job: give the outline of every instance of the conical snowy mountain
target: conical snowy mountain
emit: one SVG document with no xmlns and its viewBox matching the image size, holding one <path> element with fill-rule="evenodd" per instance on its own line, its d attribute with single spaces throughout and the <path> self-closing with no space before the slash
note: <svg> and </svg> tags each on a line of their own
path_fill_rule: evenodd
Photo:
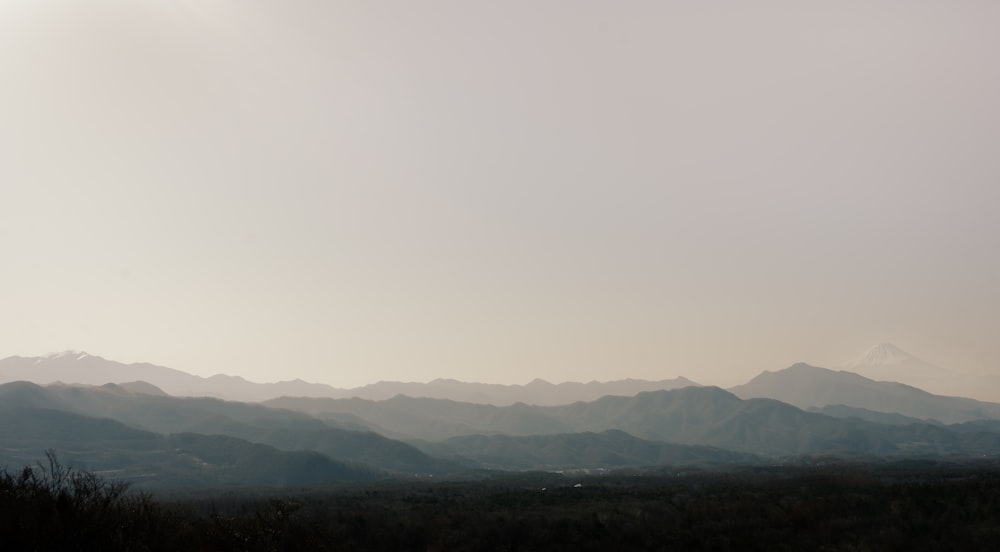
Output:
<svg viewBox="0 0 1000 552">
<path fill-rule="evenodd" d="M 889 343 L 881 343 L 874 346 L 864 353 L 864 355 L 855 361 L 856 364 L 873 365 L 888 365 L 917 360 L 914 356 L 906 352 L 894 345 Z"/>
<path fill-rule="evenodd" d="M 881 343 L 872 347 L 855 359 L 844 364 L 844 369 L 874 380 L 904 383 L 936 394 L 967 397 L 985 401 L 1000 402 L 1000 376 L 974 376 L 951 371 L 940 367 L 919 358 L 890 343 Z"/>
<path fill-rule="evenodd" d="M 922 380 L 947 379 L 954 378 L 956 374 L 918 358 L 894 345 L 889 343 L 880 343 L 869 349 L 858 358 L 845 364 L 846 369 L 872 379 L 887 381 L 895 381 L 915 385 L 908 380 L 918 378 Z"/>
</svg>

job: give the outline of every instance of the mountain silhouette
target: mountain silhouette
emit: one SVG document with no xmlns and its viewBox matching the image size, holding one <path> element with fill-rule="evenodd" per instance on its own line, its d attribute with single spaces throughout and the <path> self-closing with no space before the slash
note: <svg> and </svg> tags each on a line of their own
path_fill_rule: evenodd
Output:
<svg viewBox="0 0 1000 552">
<path fill-rule="evenodd" d="M 126 479 L 141 488 L 161 489 L 299 485 L 328 482 L 363 481 L 386 477 L 376 470 L 336 461 L 314 451 L 281 451 L 274 447 L 228 436 L 181 433 L 165 435 L 135 429 L 111 419 L 90 417 L 59 410 L 19 407 L 0 409 L 0 433 L 3 443 L 0 453 L 0 465 L 33 465 L 47 449 L 54 451 L 63 463 L 78 470 L 87 470 L 118 479 Z"/>
<path fill-rule="evenodd" d="M 294 380 L 271 383 L 255 383 L 241 377 L 219 374 L 205 378 L 174 369 L 147 363 L 136 363 L 126 364 L 78 351 L 67 351 L 61 353 L 40 357 L 27 357 L 13 356 L 0 360 L 0 382 L 22 380 L 42 384 L 59 382 L 73 384 L 97 385 L 143 381 L 170 395 L 181 396 L 205 396 L 244 401 L 258 401 L 289 394 L 301 396 L 335 396 L 339 392 L 331 386 Z"/>
<path fill-rule="evenodd" d="M 839 405 L 886 413 L 895 413 L 914 418 L 950 423 L 955 423 L 981 419 L 1000 418 L 1000 404 L 977 401 L 973 399 L 935 395 L 903 383 L 876 381 L 851 372 L 834 370 L 798 363 L 786 369 L 774 372 L 766 371 L 744 384 L 730 390 L 742 398 L 773 398 L 805 409 Z"/>
<path fill-rule="evenodd" d="M 506 405 L 518 403 L 552 405 L 592 400 L 608 394 L 631 395 L 644 391 L 674 389 L 698 384 L 683 377 L 654 381 L 627 379 L 604 382 L 567 382 L 556 384 L 537 379 L 525 385 L 506 385 L 463 382 L 451 379 L 438 379 L 427 383 L 407 382 L 379 382 L 352 389 L 342 389 L 323 384 L 311 383 L 298 379 L 269 383 L 255 383 L 238 376 L 219 374 L 205 378 L 174 369 L 147 363 L 124 364 L 80 351 L 66 351 L 61 353 L 40 357 L 13 356 L 0 360 L 0 382 L 29 381 L 42 385 L 59 382 L 70 384 L 99 385 L 114 383 L 123 385 L 138 381 L 148 384 L 144 392 L 194 397 L 214 397 L 228 400 L 258 402 L 283 396 L 344 398 L 355 397 L 374 400 L 384 400 L 401 394 L 416 397 L 437 398 L 485 404 Z"/>
<path fill-rule="evenodd" d="M 89 386 L 56 384 L 43 387 L 27 382 L 0 384 L 0 414 L 13 408 L 25 408 L 65 412 L 81 416 L 110 419 L 133 428 L 158 434 L 184 433 L 228 436 L 251 442 L 270 445 L 289 451 L 304 450 L 317 451 L 342 461 L 368 465 L 391 472 L 408 473 L 443 473 L 453 471 L 458 468 L 448 462 L 429 457 L 412 446 L 369 431 L 343 428 L 302 413 L 268 407 L 255 403 L 246 403 L 202 397 L 189 398 L 153 395 L 133 392 L 117 385 Z"/>
<path fill-rule="evenodd" d="M 890 343 L 881 343 L 872 347 L 854 359 L 844 364 L 844 369 L 878 381 L 889 381 L 907 384 L 936 394 L 966 397 L 989 402 L 1000 402 L 1000 375 L 973 375 L 945 369 L 917 357 Z"/>
<path fill-rule="evenodd" d="M 473 435 L 537 436 L 620 430 L 641 439 L 664 443 L 711 446 L 755 455 L 776 456 L 829 453 L 850 455 L 865 454 L 903 455 L 908 454 L 978 453 L 1000 449 L 1000 435 L 984 431 L 979 434 L 960 434 L 934 424 L 887 425 L 858 418 L 842 418 L 806 411 L 778 400 L 759 398 L 745 400 L 716 387 L 689 387 L 678 390 L 647 392 L 631 397 L 607 396 L 595 401 L 558 406 L 536 406 L 520 404 L 502 407 L 398 396 L 389 400 L 283 398 L 269 401 L 269 405 L 302 411 L 321 418 L 350 413 L 379 427 L 393 437 L 438 442 Z"/>
</svg>

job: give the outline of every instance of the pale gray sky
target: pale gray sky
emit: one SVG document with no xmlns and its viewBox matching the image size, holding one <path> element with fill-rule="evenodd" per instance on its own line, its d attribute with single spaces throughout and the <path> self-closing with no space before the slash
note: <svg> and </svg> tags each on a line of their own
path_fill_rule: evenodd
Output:
<svg viewBox="0 0 1000 552">
<path fill-rule="evenodd" d="M 224 372 L 263 382 L 296 377 L 348 387 L 382 379 L 425 381 L 439 376 L 499 383 L 686 376 L 705 383 L 733 383 L 798 361 L 837 365 L 877 342 L 890 341 L 925 359 L 958 371 L 1000 373 L 1000 3 L 992 1 L 575 1 L 89 0 L 0 0 L 0 357 L 79 349 L 121 361 L 148 361 L 204 375 Z"/>
</svg>

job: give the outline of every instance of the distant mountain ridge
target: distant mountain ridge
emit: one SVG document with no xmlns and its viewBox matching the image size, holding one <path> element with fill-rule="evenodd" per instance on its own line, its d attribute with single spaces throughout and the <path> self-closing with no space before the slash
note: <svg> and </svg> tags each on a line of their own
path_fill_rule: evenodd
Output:
<svg viewBox="0 0 1000 552">
<path fill-rule="evenodd" d="M 866 351 L 859 357 L 844 364 L 844 369 L 880 381 L 896 381 L 909 384 L 910 381 L 927 381 L 946 380 L 960 375 L 946 370 L 921 359 L 901 349 L 890 343 L 879 343 Z"/>
<path fill-rule="evenodd" d="M 299 396 L 335 396 L 338 390 L 328 385 L 308 383 L 299 380 L 295 380 L 264 384 L 251 382 L 241 377 L 218 374 L 207 378 L 197 376 L 178 370 L 147 363 L 124 364 L 80 351 L 68 351 L 41 357 L 27 357 L 13 356 L 0 360 L 0 382 L 29 381 L 42 385 L 59 382 L 70 384 L 101 385 L 108 383 L 120 384 L 141 381 L 152 385 L 168 394 L 176 396 L 204 396 L 246 401 L 259 401 L 287 394 Z"/>
<path fill-rule="evenodd" d="M 98 469 L 146 481 L 149 487 L 161 483 L 176 486 L 283 484 L 354 480 L 389 475 L 412 477 L 468 477 L 479 467 L 510 469 L 588 469 L 669 464 L 754 463 L 804 455 L 883 457 L 973 456 L 1000 455 L 1000 420 L 974 421 L 955 427 L 890 417 L 887 423 L 866 420 L 880 414 L 855 408 L 834 416 L 806 411 L 778 400 L 762 398 L 743 399 L 716 387 L 691 387 L 626 396 L 608 395 L 594 401 L 552 406 L 520 404 L 497 406 L 399 395 L 387 400 L 311 398 L 284 398 L 262 403 L 243 403 L 204 397 L 172 397 L 112 384 L 98 386 L 55 384 L 43 387 L 29 382 L 0 383 L 0 462 L 23 460 L 48 449 L 66 450 L 81 469 Z M 851 374 L 839 373 L 878 385 L 887 385 Z"/>
<path fill-rule="evenodd" d="M 544 406 L 567 404 L 580 401 L 592 401 L 606 395 L 631 396 L 641 392 L 674 389 L 701 385 L 682 376 L 673 379 L 652 381 L 635 379 L 626 379 L 603 382 L 593 381 L 585 383 L 575 382 L 551 383 L 541 379 L 536 379 L 524 385 L 511 385 L 464 382 L 452 379 L 437 379 L 427 383 L 380 382 L 345 391 L 342 397 L 354 397 L 370 400 L 386 400 L 398 395 L 405 395 L 410 397 L 442 399 L 462 402 L 503 406 L 519 403 Z"/>
<path fill-rule="evenodd" d="M 884 413 L 894 413 L 909 417 L 946 423 L 956 423 L 982 419 L 1000 419 L 1000 404 L 985 402 L 967 398 L 935 395 L 921 389 L 895 382 L 876 381 L 851 372 L 834 370 L 798 363 L 786 369 L 774 372 L 765 371 L 745 384 L 729 389 L 735 394 L 743 398 L 769 398 L 779 400 L 804 409 L 825 407 L 838 405 Z"/>
<path fill-rule="evenodd" d="M 890 343 L 878 343 L 856 358 L 843 364 L 842 368 L 849 371 L 877 381 L 889 381 L 907 384 L 936 394 L 966 397 L 989 402 L 1000 402 L 1000 375 L 978 375 L 966 374 L 948 370 L 919 358 Z"/>
<path fill-rule="evenodd" d="M 380 402 L 355 399 L 281 398 L 264 404 L 309 413 L 321 419 L 349 413 L 367 421 L 393 437 L 438 442 L 471 435 L 524 437 L 620 430 L 645 441 L 716 447 L 736 452 L 767 456 L 814 454 L 883 455 L 1000 453 L 1000 435 L 986 431 L 975 434 L 955 432 L 932 424 L 887 425 L 856 418 L 837 418 L 807 411 L 774 399 L 743 399 L 716 387 L 688 387 L 675 390 L 646 392 L 630 397 L 606 396 L 595 401 L 556 406 L 511 405 L 503 407 L 399 396 Z M 526 447 L 527 440 L 479 440 L 473 449 L 458 447 L 462 450 L 474 450 L 476 458 L 488 458 L 490 447 Z"/>
<path fill-rule="evenodd" d="M 633 395 L 640 392 L 681 388 L 699 384 L 683 377 L 656 381 L 625 379 L 606 382 L 593 381 L 586 383 L 569 382 L 556 384 L 537 379 L 525 385 L 507 385 L 463 382 L 451 379 L 438 379 L 427 383 L 405 382 L 379 382 L 352 389 L 343 389 L 297 379 L 272 383 L 255 383 L 241 377 L 219 374 L 205 378 L 174 369 L 146 363 L 124 364 L 80 351 L 67 351 L 39 358 L 14 356 L 0 360 L 0 382 L 27 381 L 42 385 L 59 382 L 70 384 L 99 385 L 114 383 L 133 388 L 147 383 L 146 391 L 155 394 L 157 390 L 173 396 L 204 396 L 240 401 L 258 402 L 283 396 L 344 398 L 355 397 L 373 400 L 383 400 L 398 395 L 444 399 L 502 406 L 521 402 L 529 404 L 552 405 L 593 400 L 605 395 Z"/>
</svg>

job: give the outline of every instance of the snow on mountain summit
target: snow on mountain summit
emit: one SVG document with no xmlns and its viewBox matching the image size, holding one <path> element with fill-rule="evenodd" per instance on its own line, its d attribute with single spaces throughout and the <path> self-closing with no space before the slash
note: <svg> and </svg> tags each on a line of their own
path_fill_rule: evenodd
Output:
<svg viewBox="0 0 1000 552">
<path fill-rule="evenodd" d="M 881 366 L 897 364 L 918 360 L 912 355 L 904 351 L 891 343 L 879 343 L 868 350 L 859 358 L 849 363 L 848 366 L 857 366 L 862 365 L 873 366 Z"/>
<path fill-rule="evenodd" d="M 59 352 L 51 353 L 42 357 L 37 358 L 35 361 L 36 364 L 48 360 L 70 360 L 68 359 L 81 360 L 93 356 L 84 351 L 74 350 L 66 350 Z"/>
<path fill-rule="evenodd" d="M 878 381 L 896 381 L 921 388 L 938 392 L 944 392 L 941 383 L 954 378 L 956 374 L 916 357 L 889 343 L 880 343 L 871 348 L 858 358 L 844 365 L 845 369 Z"/>
<path fill-rule="evenodd" d="M 919 358 L 889 343 L 881 343 L 872 347 L 855 359 L 843 365 L 843 369 L 877 381 L 892 381 L 902 383 L 941 395 L 967 397 L 983 401 L 1000 402 L 1000 376 L 984 375 L 978 376 L 943 368 L 932 363 Z"/>
</svg>

